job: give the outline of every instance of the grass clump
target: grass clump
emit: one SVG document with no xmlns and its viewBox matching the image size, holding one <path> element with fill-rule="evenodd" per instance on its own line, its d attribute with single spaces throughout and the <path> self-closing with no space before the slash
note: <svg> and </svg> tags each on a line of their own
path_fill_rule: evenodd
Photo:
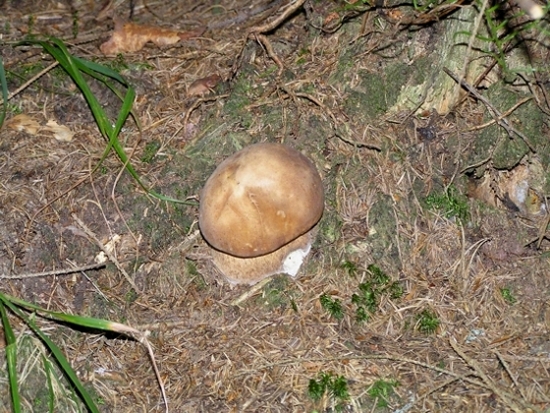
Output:
<svg viewBox="0 0 550 413">
<path fill-rule="evenodd" d="M 377 380 L 368 388 L 367 393 L 369 397 L 375 400 L 376 406 L 378 408 L 384 408 L 388 407 L 390 398 L 395 394 L 395 389 L 400 383 L 396 380 L 392 379 L 388 380 L 381 379 Z"/>
<path fill-rule="evenodd" d="M 6 341 L 6 348 L 5 352 L 7 364 L 7 371 L 13 412 L 22 412 L 22 399 L 17 370 L 18 362 L 18 344 L 12 328 L 9 313 L 13 314 L 24 321 L 33 332 L 45 345 L 69 382 L 81 399 L 88 411 L 100 413 L 94 401 L 63 354 L 61 350 L 36 324 L 34 315 L 30 317 L 26 311 L 41 311 L 51 317 L 62 321 L 76 324 L 82 327 L 93 327 L 110 329 L 108 322 L 47 311 L 31 304 L 7 295 L 0 293 L 0 315 Z M 53 391 L 51 378 L 52 364 L 48 358 L 43 359 L 44 370 L 48 372 L 47 379 L 47 394 L 49 410 L 53 411 L 55 396 Z"/>
<path fill-rule="evenodd" d="M 335 404 L 335 411 L 343 411 L 345 403 L 350 398 L 346 379 L 342 376 L 336 376 L 331 373 L 321 372 L 317 379 L 310 379 L 308 386 L 308 394 L 311 399 L 316 402 L 320 400 L 327 394 Z"/>
<path fill-rule="evenodd" d="M 16 413 L 23 411 L 24 399 L 18 372 L 21 361 L 21 340 L 18 341 L 12 327 L 12 317 L 18 318 L 26 324 L 38 342 L 43 344 L 46 350 L 41 356 L 42 366 L 45 373 L 44 389 L 37 390 L 33 398 L 40 406 L 34 406 L 42 409 L 47 403 L 49 411 L 57 411 L 56 396 L 53 387 L 59 387 L 60 382 L 56 370 L 58 366 L 67 384 L 60 387 L 76 402 L 83 405 L 88 412 L 99 413 L 99 409 L 96 402 L 101 399 L 92 396 L 80 380 L 77 374 L 58 346 L 39 326 L 35 320 L 39 317 L 81 329 L 89 329 L 114 333 L 138 340 L 146 346 L 153 361 L 153 367 L 161 388 L 163 398 L 166 404 L 166 397 L 149 342 L 141 332 L 125 325 L 101 319 L 79 316 L 47 310 L 31 303 L 0 292 L 0 316 L 6 344 L 5 353 L 12 411 Z"/>
<path fill-rule="evenodd" d="M 156 141 L 152 141 L 147 143 L 144 149 L 144 152 L 141 158 L 141 162 L 152 164 L 161 146 L 160 142 Z"/>
<path fill-rule="evenodd" d="M 48 41 L 36 40 L 27 40 L 18 44 L 25 45 L 39 46 L 54 59 L 75 84 L 86 101 L 94 118 L 96 124 L 102 136 L 106 142 L 106 147 L 98 163 L 93 171 L 97 171 L 112 149 L 123 164 L 126 170 L 141 188 L 150 195 L 160 200 L 177 203 L 186 203 L 188 202 L 167 197 L 148 188 L 143 182 L 130 161 L 119 138 L 123 126 L 130 115 L 135 119 L 137 119 L 132 110 L 136 92 L 134 88 L 116 71 L 106 66 L 73 55 L 62 41 L 56 38 L 52 38 Z M 101 83 L 120 99 L 121 105 L 116 119 L 110 119 L 96 96 L 93 92 L 88 81 L 91 77 Z M 4 111 L 6 106 L 4 74 L 0 63 L 0 83 L 2 87 L 4 98 Z"/>
</svg>

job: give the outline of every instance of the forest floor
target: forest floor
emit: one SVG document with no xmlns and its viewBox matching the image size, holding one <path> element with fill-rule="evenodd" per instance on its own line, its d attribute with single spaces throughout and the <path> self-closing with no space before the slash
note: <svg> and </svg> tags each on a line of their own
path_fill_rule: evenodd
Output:
<svg viewBox="0 0 550 413">
<path fill-rule="evenodd" d="M 0 291 L 55 311 L 101 318 L 127 324 L 148 334 L 172 412 L 550 412 L 550 248 L 546 202 L 550 133 L 545 44 L 529 45 L 529 36 L 543 35 L 543 21 L 494 46 L 475 47 L 477 71 L 462 89 L 452 77 L 467 73 L 466 66 L 446 65 L 444 47 L 462 44 L 461 63 L 473 32 L 516 13 L 516 8 L 480 13 L 487 5 L 403 3 L 373 5 L 363 2 L 296 0 L 203 2 L 2 0 L 0 47 L 11 96 L 6 120 L 0 132 Z M 324 182 L 326 204 L 312 252 L 295 280 L 281 274 L 258 289 L 227 284 L 213 266 L 197 226 L 200 189 L 219 162 L 249 144 L 266 141 L 288 144 L 312 159 Z M 39 318 L 35 320 L 62 350 L 103 412 L 164 412 L 162 396 L 148 354 L 140 342 L 121 336 L 79 329 Z M 40 47 L 17 42 L 53 36 L 63 40 L 72 54 L 116 69 L 137 91 L 132 113 L 119 137 L 142 181 L 155 191 L 187 203 L 166 202 L 147 195 L 113 152 L 96 168 L 107 146 L 81 93 L 60 66 L 52 67 L 22 90 L 17 88 L 54 62 Z M 19 350 L 21 390 L 26 411 L 48 411 L 48 375 L 41 360 L 49 354 L 25 323 L 12 317 Z M 83 411 L 71 388 L 60 377 L 55 386 L 55 412 Z M 115 119 L 121 101 L 99 81 L 89 83 L 107 113 Z M 471 31 L 461 43 L 448 32 L 453 23 L 466 21 L 467 12 L 473 12 Z M 3 365 L 0 369 L 0 412 L 9 412 L 9 388 Z M 529 55 L 532 72 L 508 70 L 519 55 Z M 74 270 L 97 263 L 106 251 L 118 260 L 94 269 Z M 173 44 L 159 44 L 178 35 Z"/>
</svg>

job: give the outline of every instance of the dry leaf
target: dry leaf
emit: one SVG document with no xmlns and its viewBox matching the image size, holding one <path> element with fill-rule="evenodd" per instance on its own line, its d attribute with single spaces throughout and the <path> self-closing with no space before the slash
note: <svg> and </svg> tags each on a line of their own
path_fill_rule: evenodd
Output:
<svg viewBox="0 0 550 413">
<path fill-rule="evenodd" d="M 212 89 L 220 82 L 221 78 L 218 74 L 214 74 L 195 81 L 188 87 L 187 94 L 189 97 L 194 96 L 201 96 L 208 93 L 212 91 Z"/>
<path fill-rule="evenodd" d="M 58 124 L 53 120 L 49 120 L 44 128 L 45 131 L 53 132 L 55 139 L 59 141 L 68 142 L 72 141 L 73 135 L 74 137 L 74 132 L 70 130 L 67 126 Z"/>
<path fill-rule="evenodd" d="M 327 27 L 333 23 L 334 21 L 338 22 L 340 19 L 340 15 L 336 12 L 332 12 L 328 14 L 324 20 L 323 25 L 323 27 Z"/>
<path fill-rule="evenodd" d="M 40 124 L 35 120 L 29 116 L 24 114 L 20 114 L 15 116 L 6 122 L 6 126 L 10 128 L 21 132 L 22 131 L 34 136 L 40 128 Z"/>
<path fill-rule="evenodd" d="M 172 45 L 180 41 L 200 36 L 205 30 L 203 27 L 192 31 L 183 32 L 154 26 L 141 25 L 130 22 L 125 22 L 119 19 L 115 19 L 115 28 L 111 38 L 100 46 L 101 52 L 107 55 L 112 55 L 127 52 L 133 52 L 141 50 L 147 42 L 152 42 L 158 46 Z"/>
<path fill-rule="evenodd" d="M 102 251 L 100 251 L 94 258 L 94 262 L 98 264 L 102 264 L 106 262 L 107 262 L 108 258 L 104 252 Z"/>
<path fill-rule="evenodd" d="M 113 234 L 109 239 L 109 241 L 105 242 L 104 241 L 104 246 L 105 250 L 109 253 L 115 253 L 116 251 L 116 245 L 120 242 L 121 238 L 121 236 L 117 234 Z"/>
<path fill-rule="evenodd" d="M 539 163 L 535 158 L 528 163 L 527 162 L 518 165 L 510 171 L 497 171 L 491 170 L 485 171 L 484 176 L 475 182 L 471 182 L 469 193 L 471 197 L 481 200 L 490 205 L 495 206 L 501 206 L 521 212 L 523 214 L 531 216 L 544 216 L 547 212 L 543 197 L 539 195 L 541 184 L 541 176 Z"/>
</svg>

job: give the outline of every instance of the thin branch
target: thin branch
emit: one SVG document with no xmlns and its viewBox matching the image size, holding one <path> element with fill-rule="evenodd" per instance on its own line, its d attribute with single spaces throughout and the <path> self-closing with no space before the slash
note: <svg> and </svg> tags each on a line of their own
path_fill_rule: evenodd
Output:
<svg viewBox="0 0 550 413">
<path fill-rule="evenodd" d="M 238 69 L 241 65 L 245 47 L 248 39 L 253 38 L 265 47 L 268 55 L 273 59 L 279 68 L 278 77 L 282 74 L 284 67 L 281 61 L 274 52 L 270 42 L 264 34 L 272 31 L 278 27 L 290 16 L 303 6 L 306 0 L 295 0 L 294 3 L 289 4 L 287 8 L 281 14 L 271 21 L 254 27 L 247 31 L 243 45 L 240 51 L 237 55 L 232 71 L 234 76 L 236 74 Z"/>
<path fill-rule="evenodd" d="M 525 97 L 519 101 L 512 107 L 498 117 L 491 120 L 483 124 L 475 126 L 465 130 L 465 132 L 469 132 L 483 129 L 494 124 L 510 115 L 511 114 L 520 106 L 529 101 L 533 99 L 532 97 Z"/>
<path fill-rule="evenodd" d="M 249 36 L 252 34 L 257 34 L 269 32 L 276 28 L 301 7 L 302 7 L 306 0 L 297 0 L 292 4 L 282 13 L 276 18 L 270 22 L 266 23 L 262 25 L 251 28 L 249 32 Z"/>
<path fill-rule="evenodd" d="M 8 96 L 8 100 L 9 100 L 18 94 L 29 86 L 42 76 L 50 71 L 54 68 L 59 65 L 59 61 L 55 61 L 55 62 L 51 64 L 20 86 L 14 91 L 9 94 Z"/>
<path fill-rule="evenodd" d="M 443 70 L 454 80 L 484 104 L 497 124 L 505 129 L 511 137 L 514 133 L 521 138 L 531 151 L 531 152 L 535 152 L 535 150 L 529 142 L 527 138 L 524 134 L 513 127 L 498 109 L 495 108 L 488 99 L 487 99 L 475 89 L 475 88 L 448 69 L 444 67 Z"/>
<path fill-rule="evenodd" d="M 55 270 L 37 273 L 31 273 L 15 275 L 9 275 L 1 274 L 0 279 L 23 279 L 43 277 L 52 276 L 58 276 L 65 275 L 92 270 L 96 270 L 105 267 L 105 263 L 96 263 L 94 264 L 86 265 L 86 266 Z"/>
<path fill-rule="evenodd" d="M 508 404 L 508 405 L 514 412 L 519 413 L 526 412 L 525 407 L 528 407 L 535 411 L 532 406 L 528 406 L 521 407 L 514 401 L 515 397 L 494 384 L 494 383 L 483 370 L 477 361 L 469 357 L 459 348 L 458 344 L 454 338 L 450 338 L 449 342 L 454 351 L 474 370 L 476 374 L 485 384 L 488 389 L 501 398 L 502 401 Z M 522 403 L 525 405 L 528 403 Z"/>
</svg>

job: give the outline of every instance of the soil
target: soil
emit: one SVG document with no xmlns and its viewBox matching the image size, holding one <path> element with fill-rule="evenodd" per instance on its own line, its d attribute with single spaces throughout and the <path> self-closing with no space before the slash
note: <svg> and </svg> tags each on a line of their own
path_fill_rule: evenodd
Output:
<svg viewBox="0 0 550 413">
<path fill-rule="evenodd" d="M 544 21 L 531 22 L 510 5 L 490 15 L 520 29 L 512 38 L 501 35 L 498 47 L 471 35 L 473 31 L 490 37 L 492 26 L 477 5 L 438 2 L 406 4 L 301 0 L 202 2 L 94 1 L 1 1 L 1 48 L 10 95 L 6 119 L 0 130 L 0 288 L 4 298 L 10 295 L 54 311 L 100 318 L 129 325 L 148 335 L 171 412 L 549 412 L 550 408 L 550 273 L 547 208 L 549 147 L 548 64 Z M 300 150 L 316 165 L 325 186 L 325 208 L 311 253 L 295 279 L 279 274 L 259 288 L 228 284 L 214 266 L 197 224 L 201 187 L 218 164 L 236 151 L 256 142 L 280 142 Z M 146 348 L 132 337 L 81 328 L 36 317 L 36 323 L 60 347 L 102 412 L 164 412 L 163 398 Z M 71 54 L 117 70 L 137 92 L 132 111 L 118 138 L 145 188 L 182 202 L 168 202 L 145 192 L 113 151 L 102 160 L 107 145 L 80 90 L 59 65 L 37 75 L 54 62 L 48 52 L 23 40 L 47 40 L 52 36 L 63 40 Z M 56 412 L 82 412 L 82 403 L 29 326 L 9 312 L 18 345 L 18 368 L 24 411 L 47 411 L 53 392 Z M 116 22 L 128 22 L 183 33 L 176 43 L 159 45 L 149 42 L 137 50 L 106 55 L 99 48 L 110 39 Z M 104 83 L 87 78 L 93 93 L 114 123 L 122 102 Z M 0 373 L 0 412 L 11 412 L 7 373 Z M 462 79 L 462 88 L 442 68 Z"/>
</svg>

